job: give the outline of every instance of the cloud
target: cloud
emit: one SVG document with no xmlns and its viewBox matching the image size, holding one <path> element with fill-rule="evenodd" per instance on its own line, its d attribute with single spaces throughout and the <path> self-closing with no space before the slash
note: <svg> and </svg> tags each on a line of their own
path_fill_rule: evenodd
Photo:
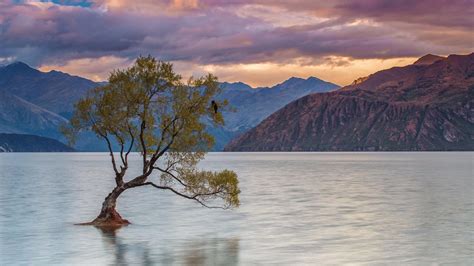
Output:
<svg viewBox="0 0 474 266">
<path fill-rule="evenodd" d="M 256 87 L 263 86 L 270 86 L 280 83 L 290 77 L 299 77 L 306 78 L 312 76 L 341 85 L 347 85 L 353 82 L 356 78 L 367 76 L 375 71 L 373 69 L 384 69 L 396 66 L 404 66 L 413 63 L 417 58 L 376 59 L 357 59 L 348 61 L 348 58 L 333 57 L 323 60 L 317 64 L 300 64 L 299 62 L 304 61 L 304 58 L 297 59 L 295 63 L 287 63 L 283 64 L 267 63 L 245 64 L 217 65 L 196 65 L 192 66 L 193 72 L 183 72 L 187 75 L 201 75 L 202 73 L 211 72 L 215 74 L 222 80 L 234 82 L 245 80 L 249 85 Z M 178 61 L 177 70 L 185 71 L 187 69 Z"/>
<path fill-rule="evenodd" d="M 307 62 L 307 58 L 295 58 L 293 63 L 265 63 L 243 64 L 227 64 L 223 65 L 215 64 L 207 64 L 203 65 L 186 61 L 174 61 L 174 69 L 186 79 L 191 76 L 198 77 L 208 73 L 212 73 L 218 76 L 220 81 L 227 81 L 231 82 L 244 81 L 248 84 L 254 87 L 270 86 L 280 83 L 290 77 L 300 77 L 305 78 L 313 76 L 341 85 L 351 84 L 356 78 L 366 76 L 378 69 L 384 69 L 396 66 L 404 66 L 413 63 L 418 58 L 374 59 L 352 59 L 345 57 L 328 57 L 315 62 Z M 72 73 L 96 81 L 102 81 L 106 80 L 113 69 L 119 69 L 127 67 L 131 65 L 133 61 L 127 58 L 109 57 L 102 57 L 100 58 L 87 58 L 70 60 L 64 64 L 54 65 L 44 65 L 40 67 L 41 71 L 57 70 L 68 73 Z"/>
<path fill-rule="evenodd" d="M 381 60 L 417 57 L 427 53 L 446 55 L 452 53 L 468 53 L 474 50 L 472 31 L 474 14 L 470 1 L 445 0 L 421 1 L 389 1 L 385 0 L 335 1 L 272 0 L 264 1 L 220 0 L 182 0 L 162 1 L 150 0 L 136 1 L 117 0 L 73 1 L 46 2 L 23 1 L 0 2 L 0 58 L 15 58 L 37 66 L 55 66 L 74 70 L 78 73 L 94 71 L 88 70 L 80 71 L 74 64 L 93 69 L 83 62 L 93 61 L 102 62 L 104 67 L 110 66 L 104 62 L 115 62 L 120 65 L 116 58 L 130 62 L 137 56 L 150 54 L 162 59 L 200 68 L 212 65 L 223 69 L 233 66 L 254 65 L 289 66 L 306 69 L 312 66 L 326 67 L 343 66 L 350 67 L 352 61 L 361 63 L 365 60 Z"/>
<path fill-rule="evenodd" d="M 47 72 L 52 70 L 56 70 L 68 73 L 73 73 L 82 77 L 86 77 L 94 81 L 106 81 L 112 70 L 125 68 L 130 66 L 134 62 L 127 58 L 121 58 L 113 56 L 105 56 L 97 58 L 88 58 L 74 59 L 66 62 L 62 64 L 44 65 L 40 66 L 39 69 L 44 72 Z"/>
</svg>

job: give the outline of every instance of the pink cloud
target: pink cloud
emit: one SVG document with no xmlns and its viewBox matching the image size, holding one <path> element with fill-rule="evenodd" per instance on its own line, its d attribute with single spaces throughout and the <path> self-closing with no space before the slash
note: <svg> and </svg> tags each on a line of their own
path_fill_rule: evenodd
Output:
<svg viewBox="0 0 474 266">
<path fill-rule="evenodd" d="M 438 54 L 467 53 L 473 50 L 472 30 L 474 13 L 469 1 L 377 1 L 373 0 L 353 1 L 337 1 L 269 0 L 264 2 L 232 0 L 228 1 L 208 0 L 142 1 L 105 0 L 96 2 L 89 8 L 30 2 L 19 4 L 9 2 L 0 4 L 0 58 L 14 57 L 38 65 L 57 65 L 77 59 L 110 57 L 133 58 L 141 54 L 151 54 L 165 60 L 186 61 L 201 64 L 214 64 L 267 63 L 282 64 L 295 63 L 295 58 L 307 58 L 306 62 L 319 63 L 325 57 L 336 56 L 356 59 L 391 58 L 419 56 L 429 52 Z"/>
</svg>

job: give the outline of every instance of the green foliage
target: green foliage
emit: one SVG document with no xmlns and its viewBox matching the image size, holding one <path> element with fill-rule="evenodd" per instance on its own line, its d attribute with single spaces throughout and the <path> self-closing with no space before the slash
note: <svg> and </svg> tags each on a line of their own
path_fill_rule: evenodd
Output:
<svg viewBox="0 0 474 266">
<path fill-rule="evenodd" d="M 222 111 L 227 109 L 227 101 L 216 101 L 215 96 L 220 91 L 216 77 L 210 74 L 197 79 L 191 78 L 186 83 L 182 83 L 182 77 L 174 72 L 172 65 L 149 56 L 138 58 L 133 66 L 124 70 L 117 70 L 111 73 L 108 84 L 91 91 L 87 97 L 76 103 L 74 114 L 68 126 L 63 128 L 64 133 L 72 143 L 78 133 L 84 131 L 92 131 L 108 143 L 114 169 L 118 179 L 118 184 L 130 187 L 146 184 L 153 171 L 158 170 L 161 174 L 160 183 L 183 195 L 193 197 L 203 204 L 206 200 L 219 198 L 223 200 L 226 207 L 234 207 L 239 205 L 238 194 L 238 180 L 235 173 L 227 170 L 220 172 L 201 172 L 196 169 L 197 164 L 214 144 L 214 137 L 207 133 L 205 120 L 214 125 L 224 125 Z M 143 174 L 127 183 L 120 182 L 119 175 L 123 177 L 128 166 L 128 153 L 132 150 L 138 150 L 143 158 Z M 120 157 L 121 161 L 120 172 L 116 165 L 111 143 L 113 138 L 120 146 Z M 213 99 L 219 107 L 216 113 L 211 105 Z M 157 165 L 165 165 L 164 169 Z"/>
</svg>

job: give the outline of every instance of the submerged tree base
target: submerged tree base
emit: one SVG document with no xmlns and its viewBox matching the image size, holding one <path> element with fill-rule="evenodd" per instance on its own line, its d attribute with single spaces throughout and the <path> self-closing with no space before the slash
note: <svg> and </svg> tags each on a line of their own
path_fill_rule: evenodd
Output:
<svg viewBox="0 0 474 266">
<path fill-rule="evenodd" d="M 78 225 L 91 225 L 96 227 L 111 228 L 118 228 L 132 224 L 127 220 L 122 218 L 118 212 L 114 210 L 110 211 L 106 212 L 108 213 L 101 213 L 97 218 L 90 222 L 75 224 Z"/>
</svg>

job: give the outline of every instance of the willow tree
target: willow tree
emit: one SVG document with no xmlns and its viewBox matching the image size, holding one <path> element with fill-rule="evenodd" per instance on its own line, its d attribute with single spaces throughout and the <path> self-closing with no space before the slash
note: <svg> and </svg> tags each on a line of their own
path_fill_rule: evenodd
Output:
<svg viewBox="0 0 474 266">
<path fill-rule="evenodd" d="M 228 104 L 224 101 L 217 101 L 214 97 L 219 90 L 217 78 L 211 74 L 197 79 L 190 78 L 187 83 L 182 82 L 182 77 L 174 72 L 172 64 L 160 61 L 149 56 L 138 58 L 132 67 L 124 70 L 117 70 L 111 73 L 107 85 L 92 90 L 87 96 L 76 103 L 73 117 L 63 131 L 72 144 L 79 132 L 92 131 L 107 144 L 115 181 L 115 187 L 105 199 L 100 212 L 96 219 L 87 224 L 102 226 L 118 226 L 130 223 L 116 211 L 117 198 L 125 191 L 133 188 L 147 186 L 151 188 L 170 192 L 187 199 L 193 200 L 206 207 L 232 208 L 239 205 L 239 192 L 237 174 L 226 169 L 220 172 L 202 171 L 197 169 L 197 165 L 214 143 L 213 137 L 206 132 L 206 124 L 223 125 L 222 109 Z M 140 151 L 140 166 L 139 173 L 129 177 L 129 154 L 134 151 Z"/>
</svg>

